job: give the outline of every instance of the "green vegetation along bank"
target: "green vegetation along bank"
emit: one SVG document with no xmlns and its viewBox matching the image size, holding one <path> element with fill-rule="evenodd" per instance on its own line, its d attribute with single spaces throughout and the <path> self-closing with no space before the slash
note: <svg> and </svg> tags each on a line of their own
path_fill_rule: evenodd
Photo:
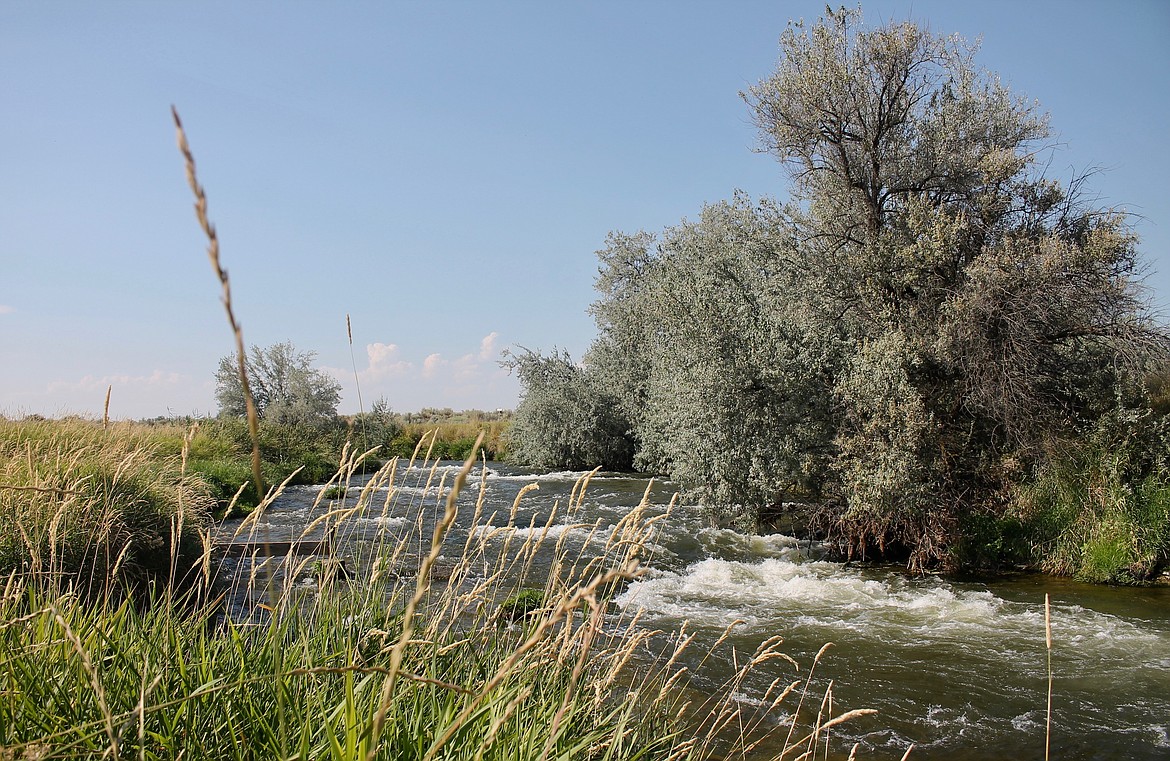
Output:
<svg viewBox="0 0 1170 761">
<path fill-rule="evenodd" d="M 502 459 L 509 456 L 503 439 L 510 422 L 510 412 L 454 411 L 447 409 L 426 409 L 416 413 L 397 413 L 379 410 L 351 416 L 335 416 L 325 420 L 277 422 L 261 419 L 258 429 L 263 473 L 267 484 L 279 484 L 291 478 L 290 484 L 314 484 L 326 482 L 336 472 L 347 453 L 372 452 L 363 466 L 375 469 L 392 458 L 466 459 L 481 432 L 485 438 L 480 450 L 488 459 Z M 235 503 L 234 510 L 250 511 L 259 501 L 250 484 L 252 477 L 249 460 L 252 444 L 247 424 L 242 418 L 222 416 L 202 419 L 158 419 L 139 424 L 160 449 L 179 456 L 187 448 L 187 471 L 200 475 L 211 487 L 221 514 L 244 484 L 248 484 Z"/>
<path fill-rule="evenodd" d="M 1170 428 L 1164 415 L 1170 366 L 1170 332 L 1149 307 L 1136 237 L 1124 212 L 1097 204 L 1084 176 L 1064 183 L 1046 175 L 1052 140 L 1048 115 L 975 64 L 975 48 L 907 21 L 867 28 L 859 10 L 829 10 L 817 24 L 792 23 L 783 35 L 778 68 L 742 95 L 759 130 L 760 148 L 778 158 L 792 183 L 788 201 L 734 196 L 659 234 L 614 232 L 599 253 L 598 299 L 591 308 L 599 334 L 580 365 L 564 354 L 516 353 L 510 361 L 524 388 L 509 437 L 514 460 L 551 468 L 603 466 L 670 474 L 721 522 L 790 520 L 846 557 L 901 561 L 914 570 L 968 571 L 1025 565 L 1102 582 L 1148 581 L 1170 561 Z"/>
<path fill-rule="evenodd" d="M 212 552 L 209 514 L 214 501 L 207 481 L 187 469 L 202 446 L 189 428 L 80 421 L 0 421 L 0 691 L 0 759 L 108 758 L 495 759 L 709 759 L 769 741 L 785 746 L 784 757 L 827 752 L 830 727 L 866 712 L 824 712 L 825 698 L 807 696 L 808 678 L 769 691 L 768 704 L 747 715 L 733 698 L 758 664 L 779 660 L 778 638 L 768 639 L 720 689 L 697 699 L 679 658 L 691 641 L 680 633 L 648 661 L 650 637 L 633 619 L 605 619 L 606 596 L 633 576 L 653 534 L 653 520 L 639 509 L 623 520 L 595 557 L 581 558 L 555 542 L 554 572 L 530 579 L 526 572 L 545 537 L 516 543 L 491 541 L 490 531 L 473 531 L 456 558 L 442 542 L 476 453 L 453 480 L 429 495 L 391 462 L 371 475 L 370 487 L 335 511 L 346 520 L 368 523 L 387 508 L 380 494 L 420 493 L 436 503 L 426 514 L 444 515 L 432 536 L 386 541 L 351 559 L 360 572 L 351 582 L 327 574 L 310 559 L 285 558 L 284 580 L 222 561 Z M 791 728 L 764 719 L 780 705 L 798 717 Z M 350 456 L 336 478 L 345 483 L 365 464 Z M 432 585 L 432 570 L 444 553 L 443 582 Z M 235 531 L 246 536 L 256 520 L 249 517 Z"/>
</svg>

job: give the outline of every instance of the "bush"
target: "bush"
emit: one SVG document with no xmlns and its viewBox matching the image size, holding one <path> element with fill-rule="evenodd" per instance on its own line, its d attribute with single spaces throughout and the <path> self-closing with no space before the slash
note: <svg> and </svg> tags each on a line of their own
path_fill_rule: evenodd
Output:
<svg viewBox="0 0 1170 761">
<path fill-rule="evenodd" d="M 508 621 L 515 622 L 531 615 L 544 605 L 544 595 L 541 590 L 533 589 L 524 589 L 503 601 L 499 607 L 500 615 Z"/>
<path fill-rule="evenodd" d="M 583 470 L 599 466 L 607 470 L 632 470 L 635 443 L 630 433 L 630 422 L 621 413 L 618 400 L 611 395 L 597 375 L 573 362 L 565 352 L 544 356 L 527 350 L 520 354 L 507 353 L 507 366 L 519 376 L 524 391 L 508 433 L 508 440 L 512 458 L 517 462 L 538 467 Z"/>
</svg>

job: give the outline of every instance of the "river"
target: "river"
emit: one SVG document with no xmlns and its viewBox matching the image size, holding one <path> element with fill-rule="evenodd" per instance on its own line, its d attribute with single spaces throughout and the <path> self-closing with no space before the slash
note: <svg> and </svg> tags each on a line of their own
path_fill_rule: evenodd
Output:
<svg viewBox="0 0 1170 761">
<path fill-rule="evenodd" d="M 1048 679 L 1044 599 L 1051 598 L 1053 694 L 1052 757 L 1063 759 L 1170 759 L 1170 588 L 1106 588 L 1028 574 L 985 582 L 909 576 L 900 569 L 848 566 L 820 558 L 816 547 L 782 535 L 756 536 L 708 526 L 697 506 L 676 505 L 657 528 L 642 575 L 617 595 L 614 616 L 628 617 L 641 609 L 641 626 L 668 631 L 684 626 L 701 641 L 714 641 L 735 620 L 730 642 L 741 657 L 775 634 L 784 638 L 782 650 L 806 668 L 825 643 L 833 643 L 816 666 L 816 685 L 823 690 L 830 680 L 836 709 L 873 708 L 880 712 L 835 728 L 838 750 L 859 741 L 861 758 L 899 759 L 912 743 L 912 759 L 1044 758 Z M 482 472 L 478 466 L 459 501 L 460 513 L 446 542 L 462 548 L 469 531 L 504 525 L 517 494 L 528 483 L 540 488 L 523 496 L 513 529 L 491 533 L 493 537 L 546 531 L 567 546 L 597 541 L 642 499 L 650 481 L 618 474 L 598 474 L 589 483 L 580 508 L 570 514 L 563 508 L 580 473 L 539 473 L 498 463 L 487 463 L 483 517 L 477 529 L 470 525 Z M 445 462 L 436 470 L 417 468 L 399 473 L 397 492 L 387 514 L 358 518 L 348 541 L 368 541 L 376 533 L 417 530 L 428 537 L 440 510 L 433 492 L 459 465 Z M 311 508 L 322 487 L 293 487 L 266 511 L 257 527 L 273 539 L 295 538 L 325 507 Z M 690 690 L 712 689 L 735 670 L 727 648 L 692 671 Z M 746 706 L 757 702 L 786 665 L 779 661 L 774 669 L 757 669 L 735 694 Z M 669 482 L 655 482 L 650 489 L 651 509 L 664 513 L 675 490 Z M 776 749 L 760 746 L 752 758 L 769 758 Z M 423 498 L 427 478 L 433 479 L 429 494 Z"/>
</svg>

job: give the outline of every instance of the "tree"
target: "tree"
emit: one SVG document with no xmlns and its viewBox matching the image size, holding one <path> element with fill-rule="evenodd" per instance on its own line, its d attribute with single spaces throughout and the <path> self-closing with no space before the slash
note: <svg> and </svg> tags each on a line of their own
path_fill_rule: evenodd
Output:
<svg viewBox="0 0 1170 761">
<path fill-rule="evenodd" d="M 601 332 L 586 358 L 589 365 L 620 398 L 639 446 L 638 463 L 646 469 L 668 472 L 703 503 L 720 510 L 778 504 L 794 491 L 807 492 L 822 480 L 833 432 L 825 367 L 840 345 L 830 334 L 817 333 L 807 325 L 790 265 L 794 242 L 784 211 L 769 201 L 756 204 L 740 193 L 731 201 L 705 207 L 698 220 L 667 229 L 660 237 L 611 235 L 609 248 L 598 253 L 602 263 L 597 284 L 603 296 L 592 307 Z"/>
<path fill-rule="evenodd" d="M 316 356 L 314 352 L 300 352 L 290 341 L 263 348 L 253 345 L 246 362 L 249 381 L 259 416 L 264 420 L 281 424 L 317 424 L 336 419 L 341 387 L 337 381 L 311 366 Z M 243 391 L 237 372 L 237 363 L 234 355 L 221 358 L 216 375 L 216 396 L 221 416 L 242 417 L 246 414 Z"/>
<path fill-rule="evenodd" d="M 502 364 L 517 373 L 525 391 L 517 407 L 509 432 L 511 456 L 518 462 L 550 468 L 590 469 L 599 466 L 611 470 L 630 470 L 634 446 L 628 433 L 629 423 L 621 414 L 616 401 L 587 369 L 574 363 L 566 352 L 555 352 L 549 357 L 525 349 L 520 355 L 508 351 Z"/>
<path fill-rule="evenodd" d="M 757 512 L 784 504 L 791 493 L 819 503 L 814 525 L 845 555 L 901 557 L 913 568 L 961 563 L 964 541 L 979 528 L 1005 518 L 1020 484 L 1044 469 L 1053 442 L 1092 428 L 1139 392 L 1143 376 L 1170 356 L 1168 333 L 1146 309 L 1136 242 L 1124 214 L 1086 201 L 1084 176 L 1064 186 L 1044 176 L 1039 159 L 1048 136 L 1047 116 L 974 65 L 974 50 L 955 37 L 938 37 L 908 21 L 867 30 L 858 11 L 841 9 L 808 28 L 793 22 L 781 38 L 781 59 L 774 73 L 744 94 L 766 150 L 779 158 L 794 180 L 791 203 L 752 202 L 740 195 L 658 235 L 612 233 L 599 257 L 598 300 L 591 308 L 600 332 L 573 384 L 546 383 L 538 373 L 521 373 L 522 383 L 552 421 L 564 394 L 596 393 L 626 421 L 640 467 L 668 472 L 719 515 Z"/>
<path fill-rule="evenodd" d="M 946 560 L 972 514 L 995 509 L 1004 487 L 997 464 L 1006 458 L 1034 456 L 1044 439 L 1110 407 L 1114 387 L 1135 377 L 1147 358 L 1165 352 L 1166 334 L 1144 307 L 1134 240 L 1123 215 L 1082 202 L 1078 180 L 1067 189 L 1041 175 L 1036 157 L 1048 135 L 1047 116 L 973 65 L 974 50 L 954 37 L 938 37 L 908 21 L 866 30 L 859 11 L 840 10 L 809 29 L 793 23 L 781 38 L 782 58 L 775 72 L 746 93 L 765 148 L 790 168 L 797 203 L 791 208 L 804 296 L 820 318 L 838 323 L 856 349 L 838 371 L 833 393 L 840 413 L 835 493 L 824 525 L 852 551 L 897 546 L 909 552 L 912 567 Z"/>
</svg>

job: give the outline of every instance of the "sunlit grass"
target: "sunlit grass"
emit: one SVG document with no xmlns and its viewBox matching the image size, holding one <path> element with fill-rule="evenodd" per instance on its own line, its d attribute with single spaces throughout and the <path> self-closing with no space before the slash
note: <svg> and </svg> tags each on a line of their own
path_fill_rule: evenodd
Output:
<svg viewBox="0 0 1170 761">
<path fill-rule="evenodd" d="M 126 424 L 107 426 L 83 420 L 47 421 L 42 420 L 0 421 L 0 573 L 15 572 L 27 577 L 50 576 L 58 583 L 67 578 L 76 591 L 89 595 L 105 595 L 128 590 L 140 591 L 152 582 L 181 586 L 192 582 L 204 553 L 212 501 L 202 480 L 185 471 L 185 448 L 171 455 L 158 432 L 143 426 Z"/>
<path fill-rule="evenodd" d="M 257 556 L 220 564 L 213 552 L 170 561 L 177 574 L 197 581 L 183 590 L 159 582 L 149 594 L 86 597 L 73 592 L 67 577 L 22 566 L 11 569 L 0 590 L 0 757 L 443 759 L 690 759 L 750 757 L 763 744 L 786 747 L 783 758 L 827 752 L 827 728 L 854 714 L 832 715 L 830 699 L 806 696 L 810 675 L 792 667 L 749 707 L 735 697 L 762 664 L 788 663 L 775 637 L 739 657 L 737 669 L 717 690 L 701 693 L 687 687 L 691 674 L 681 662 L 694 637 L 645 630 L 636 618 L 610 609 L 606 597 L 641 572 L 657 523 L 668 518 L 644 499 L 614 527 L 599 531 L 575 551 L 548 526 L 516 526 L 517 508 L 532 490 L 522 490 L 508 516 L 485 514 L 487 484 L 470 458 L 457 476 L 419 453 L 413 464 L 393 460 L 368 479 L 358 477 L 365 454 L 350 455 L 332 483 L 351 487 L 332 501 L 322 490 L 301 538 L 328 537 L 343 555 L 354 578 L 348 582 L 333 557 L 263 557 L 263 521 L 278 491 L 220 541 L 250 542 Z M 589 485 L 585 476 L 552 515 L 580 511 Z M 169 488 L 182 490 L 187 482 L 141 453 Z M 461 510 L 473 510 L 466 539 L 454 539 L 449 531 Z M 371 519 L 411 516 L 406 525 L 384 519 L 371 535 Z M 506 603 L 523 597 L 526 616 Z M 776 718 L 781 708 L 797 717 L 789 723 Z M 469 489 L 475 506 L 458 500 Z M 94 456 L 84 445 L 74 459 Z M 59 439 L 36 430 L 48 444 Z"/>
</svg>

